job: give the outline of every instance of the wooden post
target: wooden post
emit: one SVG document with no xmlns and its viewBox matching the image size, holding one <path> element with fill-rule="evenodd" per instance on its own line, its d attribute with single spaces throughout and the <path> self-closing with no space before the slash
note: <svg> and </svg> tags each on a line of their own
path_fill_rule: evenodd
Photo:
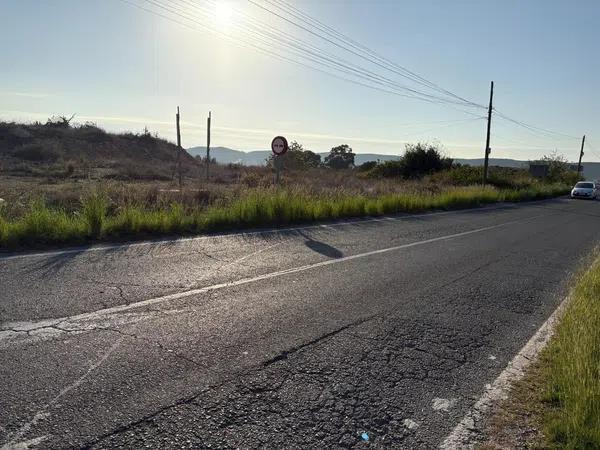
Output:
<svg viewBox="0 0 600 450">
<path fill-rule="evenodd" d="M 209 114 L 207 120 L 207 137 L 206 158 L 206 177 L 207 181 L 209 180 L 209 176 L 210 154 L 210 150 L 211 128 L 211 111 L 209 111 Z"/>
<path fill-rule="evenodd" d="M 492 80 L 491 84 L 490 97 L 488 110 L 487 133 L 486 138 L 485 157 L 484 161 L 483 184 L 484 187 L 487 183 L 488 169 L 489 162 L 490 146 L 490 141 L 491 121 L 492 113 L 493 105 L 492 107 L 493 97 L 494 83 Z"/>
<path fill-rule="evenodd" d="M 579 158 L 577 173 L 579 179 L 581 173 L 582 165 L 582 158 L 584 154 L 585 136 L 586 135 L 584 135 L 582 140 L 580 153 Z"/>
<path fill-rule="evenodd" d="M 179 187 L 181 190 L 182 184 L 181 161 L 181 145 L 180 122 L 180 114 L 179 107 L 178 105 L 176 116 L 176 124 L 177 146 L 177 158 L 176 169 L 178 173 Z"/>
</svg>

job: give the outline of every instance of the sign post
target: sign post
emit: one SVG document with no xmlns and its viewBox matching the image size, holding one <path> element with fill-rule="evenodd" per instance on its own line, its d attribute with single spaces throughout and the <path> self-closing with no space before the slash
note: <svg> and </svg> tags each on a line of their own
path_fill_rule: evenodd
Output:
<svg viewBox="0 0 600 450">
<path fill-rule="evenodd" d="M 280 172 L 282 164 L 280 157 L 286 153 L 288 149 L 288 143 L 285 137 L 281 136 L 277 136 L 272 140 L 271 147 L 272 151 L 274 155 L 273 162 L 275 169 L 275 184 L 279 184 L 280 178 Z"/>
</svg>

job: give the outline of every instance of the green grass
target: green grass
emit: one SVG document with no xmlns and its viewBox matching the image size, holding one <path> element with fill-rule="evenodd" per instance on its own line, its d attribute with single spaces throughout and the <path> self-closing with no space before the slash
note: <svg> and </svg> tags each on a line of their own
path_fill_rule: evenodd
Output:
<svg viewBox="0 0 600 450">
<path fill-rule="evenodd" d="M 81 202 L 81 212 L 87 224 L 90 237 L 98 238 L 102 235 L 103 227 L 106 218 L 108 203 L 106 196 L 102 193 L 98 192 L 94 192 L 82 197 Z"/>
<path fill-rule="evenodd" d="M 435 194 L 392 193 L 375 196 L 355 195 L 339 192 L 316 194 L 301 190 L 271 189 L 254 189 L 225 205 L 209 207 L 205 209 L 187 209 L 175 202 L 167 208 L 150 209 L 134 205 L 124 206 L 108 214 L 108 201 L 101 193 L 92 193 L 82 198 L 80 209 L 72 214 L 47 208 L 42 201 L 34 202 L 23 216 L 12 220 L 3 219 L 0 210 L 0 246 L 7 248 L 45 244 L 77 243 L 81 242 L 122 237 L 137 238 L 155 235 L 200 233 L 220 230 L 282 225 L 354 217 L 374 216 L 402 212 L 416 212 L 437 209 L 451 209 L 473 207 L 495 202 L 531 200 L 558 196 L 568 192 L 568 186 L 557 184 L 515 190 L 500 190 L 492 188 L 470 187 L 455 188 Z"/>
<path fill-rule="evenodd" d="M 564 316 L 556 331 L 555 335 L 542 357 L 542 373 L 547 390 L 543 398 L 545 405 L 542 421 L 545 431 L 546 446 L 550 447 L 570 449 L 600 449 L 600 257 L 598 257 L 591 268 L 580 279 L 573 290 L 571 299 Z"/>
</svg>

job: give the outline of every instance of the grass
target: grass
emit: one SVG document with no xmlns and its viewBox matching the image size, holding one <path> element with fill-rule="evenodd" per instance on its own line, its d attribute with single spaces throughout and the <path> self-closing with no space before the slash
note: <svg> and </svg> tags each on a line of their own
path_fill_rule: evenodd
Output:
<svg viewBox="0 0 600 450">
<path fill-rule="evenodd" d="M 568 192 L 568 186 L 556 184 L 517 190 L 500 190 L 492 188 L 470 187 L 452 188 L 436 193 L 413 193 L 349 194 L 342 191 L 314 192 L 301 189 L 284 189 L 264 188 L 252 189 L 232 200 L 211 205 L 205 208 L 185 206 L 173 201 L 169 206 L 152 209 L 138 204 L 127 204 L 110 210 L 108 199 L 100 192 L 89 193 L 81 198 L 79 208 L 71 212 L 49 207 L 39 200 L 32 202 L 26 212 L 18 218 L 4 219 L 0 210 L 0 247 L 10 248 L 52 244 L 79 243 L 102 239 L 110 239 L 123 237 L 134 238 L 171 234 L 186 234 L 265 226 L 278 226 L 306 222 L 354 217 L 374 216 L 404 212 L 410 213 L 435 209 L 451 209 L 473 207 L 495 202 L 532 200 L 557 196 Z"/>
<path fill-rule="evenodd" d="M 537 360 L 532 364 L 525 377 L 512 386 L 509 398 L 497 405 L 487 424 L 485 449 L 516 448 L 549 449 L 600 449 L 600 247 L 595 254 L 592 266 L 580 275 L 571 290 L 569 302 L 554 335 Z"/>
<path fill-rule="evenodd" d="M 552 341 L 545 352 L 542 373 L 547 381 L 544 401 L 548 404 L 543 421 L 548 446 L 570 449 L 600 449 L 600 255 L 591 267 L 580 279 L 573 290 L 569 305 Z"/>
</svg>

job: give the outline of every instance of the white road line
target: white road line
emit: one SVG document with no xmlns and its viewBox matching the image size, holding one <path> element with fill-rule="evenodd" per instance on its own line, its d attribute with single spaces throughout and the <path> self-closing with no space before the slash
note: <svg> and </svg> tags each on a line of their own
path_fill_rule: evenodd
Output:
<svg viewBox="0 0 600 450">
<path fill-rule="evenodd" d="M 472 449 L 478 444 L 478 437 L 480 436 L 482 423 L 492 406 L 507 398 L 511 385 L 523 377 L 527 369 L 537 358 L 541 350 L 546 346 L 553 334 L 556 326 L 568 302 L 568 298 L 566 298 L 539 329 L 535 334 L 511 361 L 491 385 L 487 385 L 484 393 L 461 421 L 447 437 L 440 446 L 441 450 Z"/>
<path fill-rule="evenodd" d="M 30 258 L 49 257 L 72 254 L 134 248 L 148 246 L 156 246 L 164 244 L 175 244 L 193 241 L 233 237 L 241 237 L 269 233 L 282 233 L 312 229 L 323 229 L 334 230 L 338 227 L 357 224 L 374 222 L 397 221 L 422 217 L 463 213 L 474 209 L 463 209 L 461 210 L 431 212 L 420 214 L 410 214 L 358 219 L 335 222 L 327 224 L 319 224 L 296 227 L 284 228 L 274 228 L 251 231 L 246 231 L 178 238 L 139 242 L 135 242 L 87 247 L 78 247 L 60 250 L 30 253 L 15 254 L 6 256 L 0 255 L 0 261 Z M 476 209 L 480 211 L 500 209 L 514 205 L 509 203 L 486 206 Z"/>
<path fill-rule="evenodd" d="M 123 337 L 116 341 L 94 364 L 90 366 L 86 372 L 71 384 L 64 388 L 39 411 L 35 414 L 31 420 L 25 424 L 11 436 L 10 441 L 0 447 L 0 450 L 14 450 L 31 447 L 38 444 L 48 436 L 45 436 L 23 442 L 22 440 L 38 422 L 45 419 L 50 415 L 47 410 L 66 394 L 79 386 L 86 380 L 91 373 L 107 360 L 110 355 L 117 349 L 125 338 Z"/>
<path fill-rule="evenodd" d="M 310 264 L 277 271 L 253 277 L 241 279 L 234 281 L 216 284 L 204 287 L 162 296 L 128 304 L 120 305 L 95 311 L 57 319 L 48 319 L 35 322 L 23 322 L 3 323 L 0 329 L 0 341 L 11 338 L 11 332 L 28 332 L 39 328 L 56 326 L 68 322 L 87 321 L 99 319 L 104 316 L 167 302 L 225 288 L 233 287 L 273 278 L 337 264 L 371 256 L 383 254 L 399 250 L 462 237 L 536 219 L 548 215 L 544 214 L 476 229 L 428 239 L 386 248 Z"/>
</svg>

